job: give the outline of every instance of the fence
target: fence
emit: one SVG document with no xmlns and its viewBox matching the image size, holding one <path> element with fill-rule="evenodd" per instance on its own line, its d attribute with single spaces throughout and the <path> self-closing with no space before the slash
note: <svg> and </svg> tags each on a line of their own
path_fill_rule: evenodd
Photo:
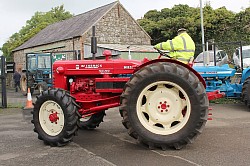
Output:
<svg viewBox="0 0 250 166">
<path fill-rule="evenodd" d="M 239 41 L 234 41 L 230 42 L 219 42 L 215 43 L 217 42 L 207 43 L 205 46 L 206 50 L 223 50 L 228 54 L 229 58 L 232 58 L 233 54 L 234 52 L 235 54 L 236 49 L 246 45 L 250 45 L 250 43 L 249 42 Z M 197 44 L 196 46 L 195 57 L 198 56 L 199 53 L 203 52 L 203 49 L 201 44 Z"/>
</svg>

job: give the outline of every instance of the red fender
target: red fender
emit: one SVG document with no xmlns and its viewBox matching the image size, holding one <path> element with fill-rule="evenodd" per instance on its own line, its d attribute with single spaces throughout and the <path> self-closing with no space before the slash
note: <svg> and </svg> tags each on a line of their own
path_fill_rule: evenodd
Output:
<svg viewBox="0 0 250 166">
<path fill-rule="evenodd" d="M 203 78 L 198 72 L 188 65 L 176 60 L 172 59 L 159 59 L 149 60 L 145 58 L 142 62 L 143 62 L 142 65 L 138 66 L 136 70 L 135 69 L 134 73 L 138 71 L 140 69 L 150 64 L 156 63 L 159 62 L 168 62 L 180 65 L 186 68 L 195 74 L 202 83 L 206 89 L 206 84 L 204 79 Z"/>
</svg>

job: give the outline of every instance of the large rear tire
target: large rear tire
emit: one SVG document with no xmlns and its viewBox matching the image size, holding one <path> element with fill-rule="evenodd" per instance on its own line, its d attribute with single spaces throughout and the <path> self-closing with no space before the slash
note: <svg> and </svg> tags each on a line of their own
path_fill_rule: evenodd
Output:
<svg viewBox="0 0 250 166">
<path fill-rule="evenodd" d="M 78 127 L 81 129 L 89 130 L 96 129 L 94 128 L 99 127 L 99 125 L 102 121 L 103 123 L 103 119 L 106 114 L 105 115 L 105 111 L 102 111 L 98 113 L 88 117 L 84 118 L 80 118 L 78 123 Z"/>
<path fill-rule="evenodd" d="M 208 107 L 209 103 L 204 86 L 199 80 L 196 75 L 181 65 L 166 62 L 164 63 L 157 63 L 146 66 L 133 75 L 126 85 L 123 93 L 121 96 L 121 102 L 120 111 L 123 117 L 123 124 L 128 130 L 130 136 L 138 140 L 140 143 L 148 145 L 150 149 L 157 147 L 161 148 L 164 150 L 168 147 L 173 147 L 180 150 L 183 146 L 193 142 L 196 137 L 201 133 L 206 123 L 208 114 Z"/>
<path fill-rule="evenodd" d="M 79 117 L 77 113 L 78 109 L 74 99 L 69 93 L 61 89 L 52 89 L 50 90 L 44 91 L 38 96 L 36 101 L 34 105 L 33 118 L 32 122 L 34 125 L 34 131 L 38 133 L 38 138 L 44 141 L 44 143 L 53 146 L 63 146 L 67 144 L 71 141 L 77 130 L 77 122 Z"/>
<path fill-rule="evenodd" d="M 249 77 L 244 81 L 242 89 L 242 100 L 249 109 L 250 107 L 250 77 Z"/>
</svg>

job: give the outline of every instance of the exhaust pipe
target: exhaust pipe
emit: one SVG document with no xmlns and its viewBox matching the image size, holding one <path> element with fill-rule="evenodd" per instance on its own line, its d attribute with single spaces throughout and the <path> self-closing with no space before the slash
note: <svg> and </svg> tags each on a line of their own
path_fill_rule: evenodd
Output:
<svg viewBox="0 0 250 166">
<path fill-rule="evenodd" d="M 92 32 L 91 43 L 91 47 L 92 59 L 95 60 L 95 55 L 97 52 L 97 39 L 95 35 L 95 26 L 92 26 Z"/>
</svg>

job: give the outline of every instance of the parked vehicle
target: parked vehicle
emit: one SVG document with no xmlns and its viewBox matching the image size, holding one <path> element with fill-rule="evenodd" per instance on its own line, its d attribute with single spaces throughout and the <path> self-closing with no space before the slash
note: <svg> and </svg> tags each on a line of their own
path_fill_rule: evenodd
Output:
<svg viewBox="0 0 250 166">
<path fill-rule="evenodd" d="M 244 102 L 246 106 L 250 108 L 250 67 L 246 68 L 242 71 L 238 71 L 234 68 L 230 68 L 228 64 L 224 64 L 226 65 L 218 66 L 195 66 L 193 67 L 204 79 L 206 83 L 206 91 L 209 92 L 213 91 L 218 90 L 223 93 L 225 93 L 225 97 L 231 98 L 235 98 L 240 99 Z"/>
<path fill-rule="evenodd" d="M 30 88 L 31 95 L 36 89 L 40 93 L 45 90 L 46 90 L 52 86 L 52 65 L 55 61 L 60 60 L 66 60 L 67 58 L 67 53 L 75 54 L 75 51 L 62 51 L 62 52 L 42 53 L 27 53 L 26 56 L 26 64 L 25 69 L 22 70 L 22 73 L 20 81 L 21 89 L 22 92 L 25 96 L 27 93 L 27 88 Z"/>
<path fill-rule="evenodd" d="M 24 95 L 28 94 L 27 93 L 27 88 L 30 88 L 31 93 L 35 92 L 33 91 L 35 90 L 39 90 L 40 94 L 43 91 L 48 89 L 52 84 L 52 80 L 51 76 L 52 70 L 51 65 L 52 67 L 52 59 L 51 54 L 47 53 L 43 53 L 35 54 L 37 53 L 32 53 L 30 54 L 26 54 L 26 69 L 22 70 L 22 73 L 20 81 L 21 86 L 21 90 Z"/>
<path fill-rule="evenodd" d="M 195 59 L 194 62 L 194 66 L 204 66 L 204 62 L 205 62 L 205 66 L 215 66 L 214 55 L 214 51 L 216 54 L 216 66 L 220 66 L 224 64 L 227 64 L 228 58 L 228 57 L 227 53 L 223 50 L 219 50 L 213 51 L 215 50 L 211 50 L 204 52 L 204 55 L 202 51 Z M 209 58 L 209 63 L 208 61 Z"/>
<path fill-rule="evenodd" d="M 246 46 L 242 46 L 242 58 L 243 68 L 246 68 L 250 66 L 250 45 Z M 240 66 L 241 68 L 241 51 L 240 46 L 239 49 L 238 47 L 233 55 L 234 64 Z"/>
</svg>

